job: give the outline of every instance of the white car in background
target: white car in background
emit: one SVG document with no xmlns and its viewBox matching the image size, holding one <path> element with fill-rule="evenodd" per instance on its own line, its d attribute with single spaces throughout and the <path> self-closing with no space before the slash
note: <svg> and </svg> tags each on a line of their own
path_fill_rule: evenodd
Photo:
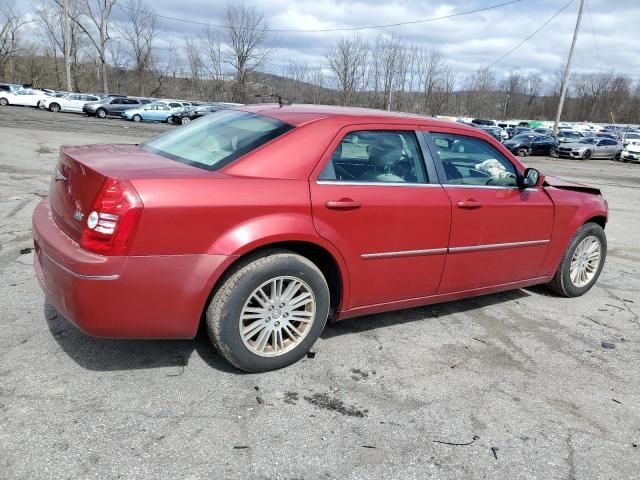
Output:
<svg viewBox="0 0 640 480">
<path fill-rule="evenodd" d="M 25 89 L 21 89 L 17 91 L 11 92 L 4 91 L 0 92 L 0 105 L 4 106 L 7 105 L 14 105 L 25 106 L 38 107 L 39 103 L 50 98 L 44 91 L 27 88 Z"/>
<path fill-rule="evenodd" d="M 640 145 L 640 133 L 636 132 L 626 132 L 622 137 L 622 141 L 623 145 Z"/>
<path fill-rule="evenodd" d="M 82 113 L 84 105 L 88 102 L 94 102 L 100 100 L 99 96 L 93 95 L 81 94 L 77 93 L 73 93 L 63 97 L 58 98 L 56 97 L 48 97 L 39 104 L 40 108 L 48 109 L 53 112 L 58 112 L 62 111 Z"/>
<path fill-rule="evenodd" d="M 640 143 L 630 143 L 625 145 L 621 153 L 620 159 L 624 162 L 629 162 L 640 163 Z"/>
</svg>

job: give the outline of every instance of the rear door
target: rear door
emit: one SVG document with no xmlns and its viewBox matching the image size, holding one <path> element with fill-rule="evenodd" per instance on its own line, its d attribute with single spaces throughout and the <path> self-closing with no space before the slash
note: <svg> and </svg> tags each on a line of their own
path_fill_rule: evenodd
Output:
<svg viewBox="0 0 640 480">
<path fill-rule="evenodd" d="M 439 177 L 452 204 L 452 218 L 448 257 L 438 293 L 448 293 L 504 284 L 535 278 L 539 275 L 551 236 L 554 212 L 553 204 L 542 188 L 518 189 L 516 179 L 518 170 L 515 164 L 495 146 L 475 133 L 459 130 L 452 133 L 443 129 L 432 129 L 426 135 L 431 151 L 434 155 Z"/>
<path fill-rule="evenodd" d="M 427 296 L 436 292 L 445 262 L 452 206 L 442 186 L 437 183 L 434 166 L 425 164 L 421 151 L 421 144 L 414 127 L 403 125 L 363 124 L 342 129 L 327 150 L 310 180 L 313 220 L 318 233 L 337 247 L 346 260 L 349 274 L 349 299 L 344 307 L 349 308 Z"/>
</svg>

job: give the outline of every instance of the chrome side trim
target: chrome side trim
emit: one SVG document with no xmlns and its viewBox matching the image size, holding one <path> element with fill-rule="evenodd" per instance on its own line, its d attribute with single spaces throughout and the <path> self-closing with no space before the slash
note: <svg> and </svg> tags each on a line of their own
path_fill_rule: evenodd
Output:
<svg viewBox="0 0 640 480">
<path fill-rule="evenodd" d="M 321 185 L 353 186 L 374 186 L 381 187 L 379 186 L 402 187 L 437 188 L 441 188 L 442 185 L 434 183 L 404 183 L 382 182 L 368 182 L 346 181 L 324 180 L 316 180 L 316 184 Z"/>
<path fill-rule="evenodd" d="M 462 188 L 467 189 L 471 188 L 476 189 L 496 189 L 501 190 L 503 189 L 525 191 L 523 190 L 536 190 L 536 187 L 528 187 L 525 189 L 521 189 L 517 187 L 509 186 L 480 185 L 456 184 L 442 184 L 443 187 L 448 188 Z"/>
<path fill-rule="evenodd" d="M 360 258 L 366 260 L 370 259 L 391 258 L 414 256 L 425 256 L 443 254 L 447 253 L 448 248 L 438 248 L 434 249 L 412 250 L 403 251 L 362 254 Z"/>
<path fill-rule="evenodd" d="M 42 250 L 39 251 L 51 262 L 57 266 L 61 269 L 73 276 L 80 279 L 95 280 L 115 280 L 119 278 L 119 274 L 111 275 L 86 275 L 75 272 L 57 262 Z"/>
<path fill-rule="evenodd" d="M 496 244 L 489 244 L 469 246 L 457 247 L 451 247 L 448 249 L 449 253 L 461 253 L 478 251 L 502 249 L 515 248 L 548 244 L 551 240 L 535 240 L 531 241 L 527 241 L 506 243 Z"/>
<path fill-rule="evenodd" d="M 514 242 L 508 243 L 476 245 L 459 247 L 413 250 L 373 253 L 361 254 L 361 259 L 365 260 L 387 258 L 394 258 L 416 256 L 424 256 L 444 254 L 448 253 L 452 254 L 479 251 L 515 248 L 548 244 L 551 240 L 531 240 L 533 241 Z"/>
</svg>

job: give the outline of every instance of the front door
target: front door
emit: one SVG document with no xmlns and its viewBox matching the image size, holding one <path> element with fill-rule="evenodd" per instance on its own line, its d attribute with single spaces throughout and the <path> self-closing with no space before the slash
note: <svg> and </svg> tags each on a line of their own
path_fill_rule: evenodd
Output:
<svg viewBox="0 0 640 480">
<path fill-rule="evenodd" d="M 425 164 L 417 135 L 412 127 L 374 124 L 348 127 L 340 132 L 328 149 L 310 181 L 311 196 L 314 225 L 319 234 L 336 246 L 347 262 L 349 278 L 349 299 L 345 307 L 350 308 L 427 296 L 436 293 L 444 265 L 450 226 L 451 204 L 442 186 L 438 184 L 433 166 Z"/>
<path fill-rule="evenodd" d="M 544 260 L 552 231 L 554 210 L 553 204 L 542 188 L 519 189 L 516 180 L 518 169 L 514 163 L 495 146 L 471 132 L 458 130 L 454 133 L 432 131 L 427 136 L 428 142 L 435 157 L 439 175 L 452 204 L 452 220 L 449 253 L 438 293 L 449 293 L 531 279 L 538 276 Z"/>
</svg>

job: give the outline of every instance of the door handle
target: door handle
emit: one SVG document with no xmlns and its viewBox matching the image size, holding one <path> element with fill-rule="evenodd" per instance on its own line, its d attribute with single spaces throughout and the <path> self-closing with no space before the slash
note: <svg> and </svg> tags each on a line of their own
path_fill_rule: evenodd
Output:
<svg viewBox="0 0 640 480">
<path fill-rule="evenodd" d="M 328 209 L 347 210 L 360 208 L 363 204 L 359 201 L 355 201 L 347 198 L 342 198 L 344 199 L 328 201 L 324 204 Z"/>
<path fill-rule="evenodd" d="M 467 200 L 469 201 L 461 201 L 457 202 L 457 206 L 460 208 L 467 209 L 477 209 L 482 207 L 482 203 L 477 201 L 471 200 Z"/>
</svg>

